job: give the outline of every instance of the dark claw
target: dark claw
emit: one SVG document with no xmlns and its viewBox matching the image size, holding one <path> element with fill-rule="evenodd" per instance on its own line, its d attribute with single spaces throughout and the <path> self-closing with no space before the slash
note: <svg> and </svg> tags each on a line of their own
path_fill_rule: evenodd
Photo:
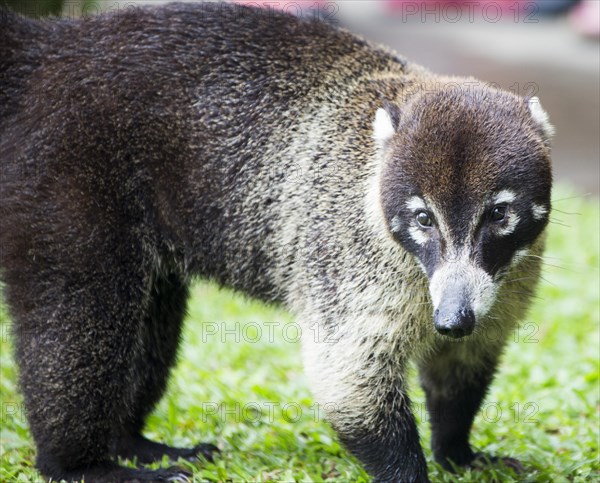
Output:
<svg viewBox="0 0 600 483">
<path fill-rule="evenodd" d="M 192 481 L 192 474 L 188 471 L 178 467 L 171 467 L 166 469 L 152 470 L 148 470 L 144 469 L 140 470 L 129 470 L 132 474 L 130 478 L 120 479 L 116 479 L 113 481 L 122 481 L 125 483 L 164 483 L 168 482 L 181 483 L 188 483 Z"/>
<path fill-rule="evenodd" d="M 473 469 L 482 469 L 488 466 L 493 465 L 503 465 L 512 470 L 517 474 L 521 474 L 525 472 L 525 468 L 522 463 L 518 460 L 514 458 L 508 457 L 501 457 L 491 456 L 484 453 L 476 453 L 474 460 L 468 465 Z"/>
<path fill-rule="evenodd" d="M 208 443 L 201 443 L 196 446 L 191 450 L 192 454 L 186 458 L 190 461 L 195 461 L 200 457 L 205 459 L 210 462 L 214 462 L 214 455 L 221 453 L 218 447 L 212 444 Z"/>
<path fill-rule="evenodd" d="M 167 477 L 166 481 L 176 483 L 190 483 L 192 480 L 192 473 L 177 467 L 172 467 L 168 470 L 175 472 L 171 476 Z"/>
</svg>

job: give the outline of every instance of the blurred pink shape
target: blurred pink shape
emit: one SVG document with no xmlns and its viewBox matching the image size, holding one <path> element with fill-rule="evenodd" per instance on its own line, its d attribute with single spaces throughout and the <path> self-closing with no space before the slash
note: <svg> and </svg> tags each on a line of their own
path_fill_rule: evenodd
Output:
<svg viewBox="0 0 600 483">
<path fill-rule="evenodd" d="M 303 10 L 308 9 L 316 9 L 328 2 L 324 0 L 275 0 L 271 1 L 267 0 L 235 0 L 234 3 L 252 6 L 256 6 L 262 8 L 270 8 L 293 11 L 299 7 Z"/>
<path fill-rule="evenodd" d="M 575 29 L 580 33 L 586 36 L 594 38 L 600 38 L 600 2 L 597 0 L 585 0 L 576 5 L 570 13 L 570 20 Z"/>
</svg>

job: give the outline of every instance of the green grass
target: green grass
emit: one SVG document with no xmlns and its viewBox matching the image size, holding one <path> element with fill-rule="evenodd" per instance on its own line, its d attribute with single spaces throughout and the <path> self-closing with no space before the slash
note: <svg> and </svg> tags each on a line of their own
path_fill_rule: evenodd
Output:
<svg viewBox="0 0 600 483">
<path fill-rule="evenodd" d="M 180 361 L 170 381 L 170 389 L 149 420 L 146 435 L 173 445 L 190 445 L 202 440 L 217 443 L 223 453 L 214 464 L 191 465 L 195 481 L 368 481 L 358 462 L 349 456 L 313 404 L 301 367 L 299 346 L 290 315 L 283 311 L 256 303 L 200 282 L 194 287 Z M 597 198 L 578 196 L 563 188 L 555 193 L 555 210 L 550 230 L 544 279 L 534 306 L 520 330 L 516 331 L 482 412 L 477 417 L 472 435 L 473 446 L 488 453 L 519 458 L 526 467 L 526 474 L 518 476 L 518 481 L 588 481 L 600 479 L 598 456 L 599 360 L 599 224 L 600 212 Z M 41 479 L 33 468 L 34 444 L 28 431 L 16 385 L 16 368 L 12 359 L 5 308 L 0 308 L 2 322 L 0 400 L 1 408 L 0 481 L 35 481 Z M 515 474 L 499 466 L 452 476 L 432 464 L 423 396 L 412 373 L 415 408 L 433 481 L 517 481 Z M 271 339 L 266 322 L 276 322 Z"/>
</svg>

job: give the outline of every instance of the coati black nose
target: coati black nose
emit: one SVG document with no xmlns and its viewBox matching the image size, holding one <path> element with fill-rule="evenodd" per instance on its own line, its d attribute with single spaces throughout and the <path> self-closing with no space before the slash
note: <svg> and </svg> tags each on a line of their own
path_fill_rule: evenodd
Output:
<svg viewBox="0 0 600 483">
<path fill-rule="evenodd" d="M 472 333 L 475 326 L 475 316 L 473 311 L 469 308 L 463 308 L 459 310 L 444 310 L 443 306 L 434 311 L 434 324 L 437 331 L 442 335 L 448 336 L 456 339 L 464 337 Z"/>
</svg>

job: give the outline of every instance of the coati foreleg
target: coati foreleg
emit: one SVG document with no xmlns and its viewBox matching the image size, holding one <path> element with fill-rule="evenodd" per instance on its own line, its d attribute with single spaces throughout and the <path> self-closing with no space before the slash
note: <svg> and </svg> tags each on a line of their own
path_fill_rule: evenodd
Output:
<svg viewBox="0 0 600 483">
<path fill-rule="evenodd" d="M 318 403 L 337 432 L 341 441 L 363 464 L 366 470 L 380 482 L 428 482 L 427 467 L 420 443 L 418 432 L 403 379 L 405 359 L 400 348 L 393 345 L 382 335 L 369 334 L 369 329 L 381 325 L 378 320 L 354 316 L 336 325 L 333 332 L 318 322 L 307 326 L 310 330 L 303 330 L 303 347 L 306 370 Z"/>
<path fill-rule="evenodd" d="M 201 444 L 193 448 L 176 448 L 148 440 L 142 434 L 146 418 L 160 399 L 166 389 L 169 373 L 176 360 L 177 349 L 180 342 L 181 332 L 190 286 L 176 273 L 155 275 L 150 292 L 150 303 L 143 321 L 142 350 L 134 365 L 138 383 L 124 432 L 118 441 L 115 453 L 123 458 L 134 459 L 141 463 L 149 463 L 160 460 L 165 455 L 174 460 L 181 458 L 193 460 L 200 454 L 210 459 L 212 452 L 217 451 L 215 446 L 208 444 Z"/>
<path fill-rule="evenodd" d="M 455 466 L 465 466 L 472 462 L 476 456 L 469 444 L 469 435 L 474 418 L 481 405 L 489 386 L 493 379 L 502 345 L 489 341 L 483 346 L 475 341 L 462 340 L 455 342 L 445 342 L 440 345 L 440 349 L 426 361 L 419 362 L 419 370 L 421 383 L 426 395 L 426 403 L 432 431 L 431 447 L 435 460 L 445 469 L 453 471 Z"/>
</svg>

